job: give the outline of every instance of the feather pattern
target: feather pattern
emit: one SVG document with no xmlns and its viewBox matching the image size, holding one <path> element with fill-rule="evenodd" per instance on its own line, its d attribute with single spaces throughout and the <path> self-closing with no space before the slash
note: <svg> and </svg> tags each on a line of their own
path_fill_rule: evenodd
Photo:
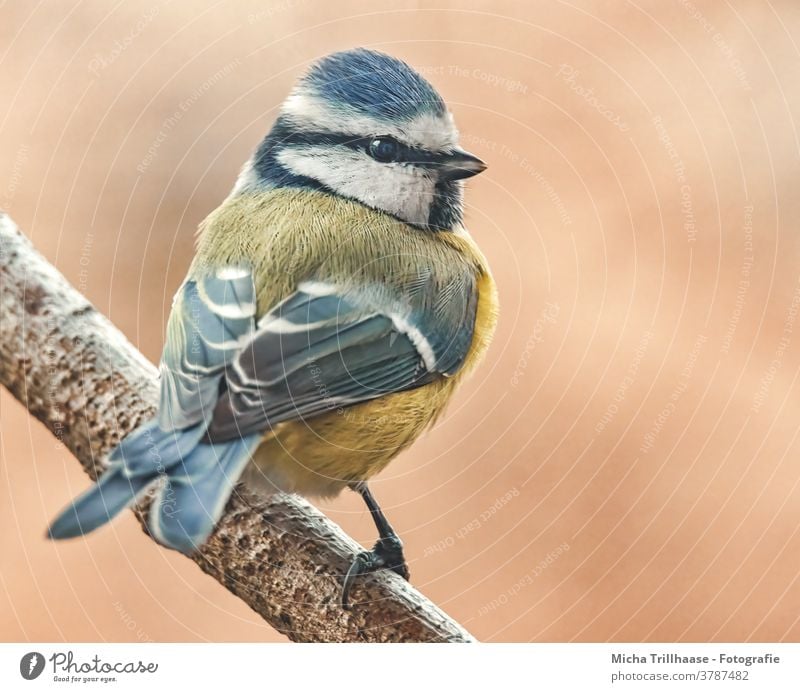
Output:
<svg viewBox="0 0 800 692">
<path fill-rule="evenodd" d="M 321 280 L 307 280 L 254 324 L 255 296 L 253 277 L 247 269 L 224 268 L 186 283 L 179 293 L 162 362 L 162 381 L 159 426 L 166 431 L 184 428 L 203 422 L 208 426 L 203 439 L 214 444 L 269 431 L 284 421 L 303 419 L 423 385 L 440 376 L 453 374 L 462 364 L 470 346 L 475 315 L 475 290 L 473 273 L 452 274 L 446 284 L 437 286 L 437 272 L 424 264 L 399 287 L 378 283 L 334 284 Z"/>
<path fill-rule="evenodd" d="M 363 296 L 344 296 L 333 287 L 321 294 L 301 284 L 300 289 L 260 320 L 260 329 L 236 358 L 226 375 L 227 391 L 220 399 L 208 429 L 209 440 L 222 441 L 244 434 L 267 430 L 282 421 L 313 416 L 317 414 L 425 384 L 435 373 L 435 360 L 428 369 L 423 357 L 408 332 L 398 328 L 390 307 L 366 302 Z"/>
<path fill-rule="evenodd" d="M 220 382 L 226 366 L 241 349 L 246 337 L 255 330 L 255 290 L 251 272 L 244 268 L 227 266 L 197 280 L 188 280 L 176 295 L 167 330 L 167 339 L 160 366 L 161 382 L 158 422 L 163 430 L 182 429 L 201 422 L 210 415 L 216 402 Z"/>
</svg>

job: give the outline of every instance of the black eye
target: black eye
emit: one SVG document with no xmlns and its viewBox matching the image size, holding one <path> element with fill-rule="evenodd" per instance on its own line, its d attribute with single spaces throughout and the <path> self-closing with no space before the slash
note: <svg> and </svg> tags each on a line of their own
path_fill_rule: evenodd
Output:
<svg viewBox="0 0 800 692">
<path fill-rule="evenodd" d="M 380 137 L 370 140 L 367 148 L 368 154 L 379 162 L 386 163 L 398 160 L 400 153 L 400 144 L 395 140 L 388 137 Z"/>
</svg>

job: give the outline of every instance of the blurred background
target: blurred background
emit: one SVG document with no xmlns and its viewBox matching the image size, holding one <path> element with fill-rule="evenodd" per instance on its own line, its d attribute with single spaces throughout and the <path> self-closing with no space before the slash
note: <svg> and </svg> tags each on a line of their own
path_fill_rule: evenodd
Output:
<svg viewBox="0 0 800 692">
<path fill-rule="evenodd" d="M 486 361 L 438 425 L 377 478 L 373 489 L 405 542 L 414 584 L 481 639 L 492 641 L 797 641 L 800 636 L 800 333 L 799 58 L 800 8 L 793 0 L 708 1 L 448 2 L 282 0 L 198 2 L 159 0 L 34 3 L 8 0 L 0 4 L 0 201 L 38 248 L 153 361 L 159 357 L 170 302 L 190 263 L 196 226 L 227 194 L 239 169 L 269 127 L 291 84 L 313 59 L 358 44 L 401 56 L 429 78 L 453 108 L 465 146 L 490 163 L 488 172 L 468 182 L 467 225 L 493 266 L 503 303 L 498 333 Z M 3 390 L 0 495 L 0 639 L 55 641 L 263 641 L 283 638 L 186 558 L 155 546 L 129 514 L 88 538 L 55 545 L 42 537 L 49 520 L 89 482 L 76 461 Z M 351 494 L 319 506 L 365 546 L 374 542 L 374 527 L 360 500 Z"/>
</svg>

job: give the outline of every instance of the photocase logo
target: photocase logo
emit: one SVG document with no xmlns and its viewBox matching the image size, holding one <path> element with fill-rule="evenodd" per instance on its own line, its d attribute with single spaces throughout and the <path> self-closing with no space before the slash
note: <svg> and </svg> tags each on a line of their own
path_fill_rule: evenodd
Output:
<svg viewBox="0 0 800 692">
<path fill-rule="evenodd" d="M 89 659 L 76 657 L 72 650 L 54 652 L 46 659 L 40 652 L 30 652 L 21 657 L 20 664 L 20 675 L 27 680 L 37 679 L 42 673 L 47 663 L 52 664 L 53 681 L 69 683 L 84 682 L 117 682 L 120 675 L 137 674 L 155 674 L 159 667 L 158 663 L 139 660 L 104 660 L 97 654 Z"/>
<path fill-rule="evenodd" d="M 43 672 L 45 665 L 45 658 L 41 653 L 35 652 L 26 653 L 21 659 L 20 664 L 20 672 L 23 678 L 27 680 L 32 680 L 37 678 Z"/>
</svg>

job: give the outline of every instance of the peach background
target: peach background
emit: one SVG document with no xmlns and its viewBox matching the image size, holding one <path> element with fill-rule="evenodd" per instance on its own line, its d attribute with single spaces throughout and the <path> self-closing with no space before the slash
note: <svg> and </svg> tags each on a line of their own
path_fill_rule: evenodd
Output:
<svg viewBox="0 0 800 692">
<path fill-rule="evenodd" d="M 373 486 L 405 541 L 414 583 L 480 638 L 493 641 L 792 640 L 800 639 L 800 398 L 800 336 L 793 321 L 800 295 L 798 68 L 800 12 L 796 2 L 530 2 L 325 2 L 319 0 L 195 3 L 159 0 L 35 4 L 11 0 L 0 7 L 0 201 L 46 256 L 153 360 L 159 356 L 169 302 L 190 261 L 195 225 L 225 197 L 240 166 L 266 131 L 292 82 L 311 59 L 354 44 L 376 47 L 406 59 L 430 77 L 452 106 L 467 146 L 489 162 L 489 171 L 468 184 L 468 226 L 490 259 L 499 283 L 503 309 L 496 340 L 485 364 L 434 431 L 394 463 Z M 42 539 L 48 520 L 89 482 L 72 458 L 3 391 L 0 490 L 0 638 L 4 640 L 210 641 L 280 640 L 279 635 L 186 559 L 153 545 L 128 515 L 84 540 L 55 545 Z M 320 506 L 365 545 L 375 540 L 370 519 L 355 496 Z"/>
</svg>

